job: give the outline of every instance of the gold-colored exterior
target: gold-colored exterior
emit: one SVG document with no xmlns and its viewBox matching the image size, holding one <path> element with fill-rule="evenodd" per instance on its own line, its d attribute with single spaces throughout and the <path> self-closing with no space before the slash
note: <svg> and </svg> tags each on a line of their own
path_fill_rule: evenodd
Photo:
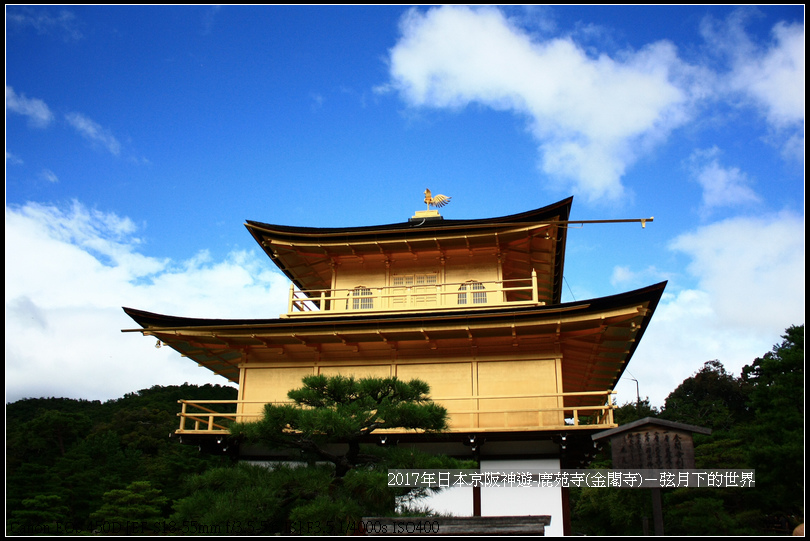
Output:
<svg viewBox="0 0 810 541">
<path fill-rule="evenodd" d="M 142 326 L 141 330 L 239 385 L 239 400 L 231 404 L 183 401 L 179 433 L 217 433 L 226 430 L 230 421 L 257 419 L 265 403 L 287 401 L 287 391 L 300 386 L 303 377 L 314 374 L 418 378 L 430 384 L 432 398 L 450 411 L 450 431 L 468 433 L 542 432 L 613 426 L 611 392 L 629 360 L 663 290 L 663 284 L 619 296 L 567 304 L 560 304 L 562 270 L 570 199 L 537 211 L 491 220 L 442 221 L 432 217 L 414 217 L 410 223 L 368 228 L 338 229 L 292 228 L 249 222 L 247 228 L 269 256 L 292 281 L 287 312 L 277 319 L 224 321 L 175 318 L 126 309 Z"/>
</svg>

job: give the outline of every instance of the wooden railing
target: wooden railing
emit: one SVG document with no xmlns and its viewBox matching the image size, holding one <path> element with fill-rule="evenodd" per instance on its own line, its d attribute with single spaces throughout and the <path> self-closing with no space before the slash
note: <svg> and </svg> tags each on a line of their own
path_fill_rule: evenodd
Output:
<svg viewBox="0 0 810 541">
<path fill-rule="evenodd" d="M 488 431 L 511 431 L 564 430 L 614 427 L 613 411 L 616 407 L 612 399 L 613 391 L 583 392 L 534 395 L 437 397 L 432 400 L 447 408 L 450 420 L 449 432 Z M 178 434 L 227 434 L 232 423 L 257 421 L 262 417 L 263 401 L 226 400 L 179 400 L 181 407 Z M 600 403 L 596 405 L 565 405 L 566 400 L 579 402 L 586 400 Z M 533 407 L 521 404 L 535 400 L 539 404 Z M 500 403 L 508 402 L 497 407 L 487 404 L 496 401 Z M 540 402 L 558 404 L 539 406 Z M 277 404 L 288 404 L 292 402 L 271 402 Z"/>
<path fill-rule="evenodd" d="M 318 290 L 296 290 L 291 283 L 289 292 L 287 315 L 315 315 L 319 313 L 413 310 L 415 309 L 456 308 L 466 309 L 502 305 L 544 304 L 539 298 L 537 274 L 533 270 L 531 277 L 496 281 L 474 281 L 446 283 L 395 285 L 388 286 Z"/>
<path fill-rule="evenodd" d="M 180 419 L 180 426 L 176 433 L 221 433 L 229 431 L 230 424 L 237 420 L 236 408 L 245 401 L 221 400 L 179 400 L 181 411 L 178 415 Z M 234 411 L 230 412 L 217 411 L 224 409 Z M 188 423 L 193 423 L 193 428 L 188 427 Z"/>
</svg>

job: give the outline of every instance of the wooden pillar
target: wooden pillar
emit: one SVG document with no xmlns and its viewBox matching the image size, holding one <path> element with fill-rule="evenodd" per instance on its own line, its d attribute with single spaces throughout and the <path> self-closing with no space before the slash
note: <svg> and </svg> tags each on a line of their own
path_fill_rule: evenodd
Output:
<svg viewBox="0 0 810 541">
<path fill-rule="evenodd" d="M 473 517 L 481 517 L 481 489 L 480 485 L 473 487 Z"/>
<path fill-rule="evenodd" d="M 561 492 L 563 531 L 563 535 L 567 536 L 572 535 L 570 504 L 570 500 L 569 487 L 563 486 L 561 488 Z"/>
<path fill-rule="evenodd" d="M 663 516 L 662 509 L 661 488 L 651 488 L 654 527 L 654 534 L 657 536 L 664 536 Z"/>
</svg>

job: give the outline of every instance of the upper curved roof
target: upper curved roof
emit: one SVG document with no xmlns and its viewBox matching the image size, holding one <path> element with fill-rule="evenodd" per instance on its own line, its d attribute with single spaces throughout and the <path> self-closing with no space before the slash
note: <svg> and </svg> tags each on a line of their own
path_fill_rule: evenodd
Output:
<svg viewBox="0 0 810 541">
<path fill-rule="evenodd" d="M 315 235 L 333 237 L 361 238 L 365 235 L 373 235 L 401 233 L 405 231 L 418 235 L 426 231 L 448 231 L 460 228 L 472 228 L 493 226 L 500 227 L 505 225 L 533 223 L 548 221 L 563 221 L 568 220 L 573 196 L 547 206 L 519 213 L 500 217 L 477 219 L 451 219 L 427 220 L 423 222 L 417 222 L 413 221 L 383 225 L 323 228 L 296 226 L 290 226 L 271 224 L 248 220 L 245 225 L 251 233 L 255 231 L 271 232 L 281 237 L 290 238 Z"/>
<path fill-rule="evenodd" d="M 411 253 L 423 251 L 450 252 L 471 252 L 483 248 L 496 249 L 502 258 L 504 279 L 529 277 L 533 268 L 541 267 L 547 270 L 541 280 L 545 280 L 550 302 L 559 303 L 561 299 L 563 269 L 567 228 L 564 224 L 569 218 L 573 198 L 571 197 L 545 207 L 511 215 L 493 218 L 456 220 L 434 219 L 373 226 L 322 228 L 276 225 L 248 220 L 245 225 L 254 238 L 279 269 L 301 290 L 317 290 L 331 288 L 332 267 L 337 259 L 344 257 L 390 257 L 399 253 Z"/>
</svg>

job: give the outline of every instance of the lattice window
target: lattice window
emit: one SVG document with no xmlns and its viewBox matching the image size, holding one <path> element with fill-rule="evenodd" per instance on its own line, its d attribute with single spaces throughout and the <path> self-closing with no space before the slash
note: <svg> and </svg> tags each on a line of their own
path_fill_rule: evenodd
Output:
<svg viewBox="0 0 810 541">
<path fill-rule="evenodd" d="M 392 278 L 392 285 L 395 287 L 409 287 L 413 285 L 414 281 L 414 275 L 397 275 Z"/>
<path fill-rule="evenodd" d="M 416 286 L 421 286 L 436 285 L 437 281 L 437 275 L 432 273 L 430 274 L 424 274 L 414 275 L 414 282 Z"/>
<path fill-rule="evenodd" d="M 371 290 L 364 286 L 356 286 L 352 293 L 352 310 L 369 310 L 373 309 L 373 299 Z"/>
<path fill-rule="evenodd" d="M 459 287 L 458 300 L 458 305 L 464 305 L 469 303 L 476 304 L 487 304 L 487 294 L 484 285 L 477 281 L 472 280 L 463 284 Z M 471 292 L 469 296 L 467 292 L 468 290 Z"/>
<path fill-rule="evenodd" d="M 437 291 L 438 277 L 438 273 L 423 273 L 425 274 L 395 275 L 391 277 L 392 294 L 391 305 L 399 307 L 422 307 L 435 305 L 438 300 Z M 410 297 L 410 305 L 407 304 Z"/>
</svg>

